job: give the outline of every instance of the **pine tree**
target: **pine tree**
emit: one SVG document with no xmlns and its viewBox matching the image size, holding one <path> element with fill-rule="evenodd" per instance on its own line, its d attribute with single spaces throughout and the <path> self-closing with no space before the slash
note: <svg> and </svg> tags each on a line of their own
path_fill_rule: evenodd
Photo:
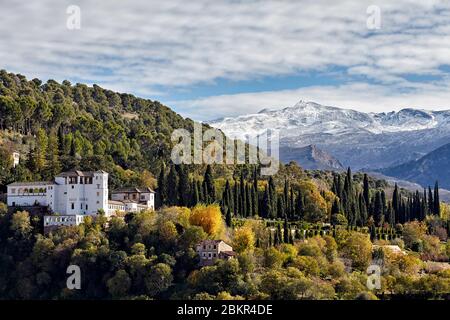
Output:
<svg viewBox="0 0 450 320">
<path fill-rule="evenodd" d="M 59 145 L 57 133 L 53 132 L 49 135 L 47 152 L 46 159 L 46 167 L 47 165 L 46 174 L 46 178 L 48 179 L 52 179 L 61 172 L 62 168 L 59 158 Z"/>
<path fill-rule="evenodd" d="M 46 159 L 48 144 L 48 138 L 44 129 L 39 129 L 36 137 L 36 141 L 35 146 L 32 152 L 29 156 L 29 162 L 31 166 L 29 169 L 33 172 L 41 174 L 46 166 Z"/>
</svg>

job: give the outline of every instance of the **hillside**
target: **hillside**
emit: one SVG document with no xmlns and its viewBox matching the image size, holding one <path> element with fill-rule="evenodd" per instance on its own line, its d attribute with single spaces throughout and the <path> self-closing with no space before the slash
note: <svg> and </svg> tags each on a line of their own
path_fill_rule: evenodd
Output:
<svg viewBox="0 0 450 320">
<path fill-rule="evenodd" d="M 104 89 L 96 85 L 72 84 L 67 81 L 59 83 L 50 79 L 46 84 L 37 79 L 29 81 L 22 75 L 8 73 L 2 69 L 0 75 L 0 145 L 9 152 L 15 149 L 21 152 L 22 162 L 16 177 L 5 177 L 3 173 L 0 178 L 5 183 L 14 179 L 24 180 L 48 178 L 53 174 L 43 169 L 42 162 L 51 160 L 51 153 L 43 150 L 56 149 L 54 155 L 58 158 L 53 170 L 66 170 L 77 168 L 88 170 L 104 169 L 111 173 L 111 182 L 113 186 L 132 184 L 138 177 L 137 173 L 146 170 L 156 176 L 163 162 L 168 163 L 172 149 L 171 134 L 174 129 L 182 128 L 192 131 L 194 121 L 185 119 L 167 107 L 156 101 L 142 99 L 126 93 L 119 93 Z M 29 151 L 34 152 L 35 163 L 28 163 L 27 156 Z"/>
<path fill-rule="evenodd" d="M 411 161 L 401 165 L 384 169 L 380 171 L 386 175 L 391 176 L 418 183 L 423 186 L 433 185 L 435 181 L 439 181 L 442 188 L 449 189 L 450 187 L 450 169 L 449 165 L 450 161 L 450 144 L 447 144 L 433 151 L 421 158 L 415 161 Z"/>
</svg>

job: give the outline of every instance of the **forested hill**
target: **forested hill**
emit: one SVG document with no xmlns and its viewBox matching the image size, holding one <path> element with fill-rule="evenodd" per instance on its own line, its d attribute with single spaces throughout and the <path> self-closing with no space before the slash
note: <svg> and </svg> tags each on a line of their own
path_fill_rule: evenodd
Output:
<svg viewBox="0 0 450 320">
<path fill-rule="evenodd" d="M 1 69 L 0 74 L 0 145 L 9 152 L 13 149 L 18 149 L 22 154 L 35 153 L 26 167 L 22 166 L 19 179 L 50 178 L 56 171 L 81 167 L 85 169 L 107 169 L 113 173 L 113 179 L 126 180 L 136 171 L 150 170 L 155 176 L 164 160 L 167 164 L 171 151 L 171 132 L 177 128 L 184 128 L 192 132 L 194 122 L 190 119 L 185 119 L 159 102 L 136 97 L 130 94 L 118 93 L 94 85 L 90 87 L 83 84 L 72 85 L 68 80 L 61 83 L 51 80 L 44 83 L 39 79 L 27 80 L 23 75 L 8 73 Z M 126 184 L 126 181 L 111 181 L 114 185 Z M 125 171 L 132 168 L 133 172 Z M 53 149 L 54 156 L 50 155 Z"/>
</svg>

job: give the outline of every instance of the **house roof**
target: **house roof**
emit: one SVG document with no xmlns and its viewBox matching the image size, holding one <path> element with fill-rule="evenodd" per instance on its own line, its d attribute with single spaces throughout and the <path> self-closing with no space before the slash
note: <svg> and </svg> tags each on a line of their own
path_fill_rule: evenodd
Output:
<svg viewBox="0 0 450 320">
<path fill-rule="evenodd" d="M 46 186 L 55 184 L 54 182 L 50 181 L 41 181 L 37 182 L 33 181 L 34 182 L 15 182 L 8 185 L 9 186 Z"/>
<path fill-rule="evenodd" d="M 225 256 L 229 256 L 231 257 L 236 256 L 236 253 L 233 251 L 223 251 L 219 253 Z"/>
<path fill-rule="evenodd" d="M 112 194 L 123 193 L 156 193 L 151 188 L 145 187 L 141 188 L 134 187 L 130 188 L 127 188 L 119 189 L 112 191 Z"/>
<path fill-rule="evenodd" d="M 225 241 L 222 240 L 205 240 L 201 241 L 198 245 L 205 245 L 218 244 Z"/>
<path fill-rule="evenodd" d="M 108 172 L 102 171 L 104 170 L 94 171 L 86 171 L 72 170 L 74 171 L 69 171 L 60 173 L 57 177 L 68 177 L 72 176 L 89 177 L 93 177 L 95 173 L 103 174 Z"/>
</svg>

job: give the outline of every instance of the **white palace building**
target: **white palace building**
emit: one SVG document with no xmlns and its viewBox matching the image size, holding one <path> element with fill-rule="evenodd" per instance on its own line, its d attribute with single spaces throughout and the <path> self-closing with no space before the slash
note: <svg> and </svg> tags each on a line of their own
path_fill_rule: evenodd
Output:
<svg viewBox="0 0 450 320">
<path fill-rule="evenodd" d="M 78 225 L 83 222 L 85 215 L 94 216 L 103 211 L 108 218 L 120 212 L 138 212 L 149 209 L 154 209 L 155 193 L 149 188 L 133 188 L 114 191 L 109 201 L 108 173 L 103 171 L 71 171 L 62 173 L 55 177 L 54 181 L 40 182 L 16 182 L 7 186 L 7 203 L 9 207 L 22 208 L 26 211 L 26 207 L 47 207 L 51 215 L 44 216 L 44 227 Z"/>
</svg>

